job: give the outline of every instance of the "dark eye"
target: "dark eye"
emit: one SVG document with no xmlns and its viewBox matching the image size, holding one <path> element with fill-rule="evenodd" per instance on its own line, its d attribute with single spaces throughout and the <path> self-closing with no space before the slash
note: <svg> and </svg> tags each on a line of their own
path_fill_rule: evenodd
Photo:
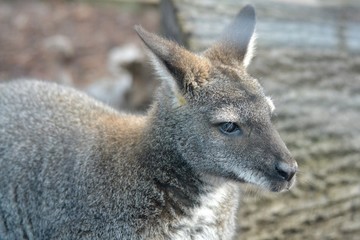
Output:
<svg viewBox="0 0 360 240">
<path fill-rule="evenodd" d="M 242 134 L 242 130 L 241 129 L 236 123 L 230 122 L 219 123 L 219 128 L 222 133 L 229 135 L 240 135 Z"/>
</svg>

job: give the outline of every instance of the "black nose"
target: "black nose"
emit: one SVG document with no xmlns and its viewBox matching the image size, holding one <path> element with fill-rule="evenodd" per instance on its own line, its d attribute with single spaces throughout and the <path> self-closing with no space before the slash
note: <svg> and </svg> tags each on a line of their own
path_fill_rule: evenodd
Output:
<svg viewBox="0 0 360 240">
<path fill-rule="evenodd" d="M 294 176 L 297 170 L 297 166 L 296 164 L 292 166 L 286 163 L 282 162 L 275 164 L 275 168 L 280 177 L 287 181 L 291 181 L 291 180 Z"/>
</svg>

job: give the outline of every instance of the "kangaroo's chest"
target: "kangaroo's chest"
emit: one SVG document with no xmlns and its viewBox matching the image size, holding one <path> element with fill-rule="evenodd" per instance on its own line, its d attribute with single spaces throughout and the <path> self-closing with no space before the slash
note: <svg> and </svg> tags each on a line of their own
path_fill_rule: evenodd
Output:
<svg viewBox="0 0 360 240">
<path fill-rule="evenodd" d="M 201 204 L 196 208 L 192 210 L 189 216 L 178 219 L 172 226 L 169 235 L 172 240 L 182 240 L 186 239 L 203 240 L 209 240 L 232 239 L 236 229 L 236 215 L 239 197 L 239 190 L 238 186 L 231 184 L 227 184 L 206 195 L 201 197 Z"/>
</svg>

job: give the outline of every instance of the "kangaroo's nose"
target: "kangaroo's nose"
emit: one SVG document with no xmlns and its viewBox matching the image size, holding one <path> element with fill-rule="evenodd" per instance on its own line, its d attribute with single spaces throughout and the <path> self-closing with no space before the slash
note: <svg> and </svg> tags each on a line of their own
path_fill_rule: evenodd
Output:
<svg viewBox="0 0 360 240">
<path fill-rule="evenodd" d="M 275 165 L 275 168 L 280 177 L 287 181 L 291 181 L 291 180 L 294 176 L 297 170 L 297 165 L 295 161 L 295 164 L 291 165 L 287 163 L 283 162 L 280 162 Z"/>
</svg>

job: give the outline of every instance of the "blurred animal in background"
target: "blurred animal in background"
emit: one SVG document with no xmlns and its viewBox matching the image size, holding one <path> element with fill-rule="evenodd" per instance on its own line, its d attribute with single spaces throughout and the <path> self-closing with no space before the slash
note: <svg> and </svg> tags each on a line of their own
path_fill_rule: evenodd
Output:
<svg viewBox="0 0 360 240">
<path fill-rule="evenodd" d="M 133 77 L 132 73 L 128 69 L 128 67 L 133 64 L 141 64 L 143 57 L 143 55 L 140 49 L 136 46 L 132 44 L 129 44 L 124 46 L 115 48 L 111 50 L 108 57 L 108 61 L 107 65 L 112 77 L 110 78 L 98 80 L 85 89 L 85 92 L 99 100 L 115 108 L 119 109 L 124 108 L 126 93 L 130 90 L 133 83 Z"/>
</svg>

